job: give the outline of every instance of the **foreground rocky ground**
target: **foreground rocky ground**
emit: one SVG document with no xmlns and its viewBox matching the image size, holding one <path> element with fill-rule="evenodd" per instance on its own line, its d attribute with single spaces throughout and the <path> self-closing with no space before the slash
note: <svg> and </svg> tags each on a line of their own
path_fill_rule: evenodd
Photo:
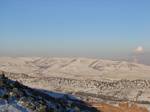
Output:
<svg viewBox="0 0 150 112">
<path fill-rule="evenodd" d="M 1 110 L 5 110 L 7 109 L 12 111 L 13 112 L 17 112 L 15 111 L 22 112 L 65 112 L 101 112 L 148 112 L 147 108 L 145 107 L 149 108 L 150 103 L 145 97 L 145 101 L 143 98 L 139 99 L 146 90 L 146 88 L 149 89 L 149 81 L 145 81 L 141 80 L 133 81 L 123 80 L 115 82 L 87 81 L 83 81 L 67 79 L 59 78 L 46 78 L 46 79 L 31 77 L 26 74 L 18 74 L 5 72 L 1 72 L 0 79 L 0 93 L 1 97 L 0 101 L 1 106 L 0 107 Z M 127 89 L 128 88 L 132 88 L 137 90 L 135 94 L 133 94 L 133 100 L 130 92 L 129 90 L 127 94 L 127 92 L 122 90 Z M 45 90 L 41 88 L 51 87 L 46 85 L 52 85 L 54 92 L 52 92 Z M 32 89 L 19 83 L 20 81 L 21 82 L 27 85 L 33 86 L 31 87 L 35 87 L 38 89 Z M 38 83 L 42 84 L 43 81 L 43 85 L 38 88 L 37 87 Z M 58 92 L 64 92 L 65 94 L 56 93 L 56 90 Z M 19 82 L 13 81 L 9 79 L 18 80 Z M 89 91 L 86 92 L 85 89 L 86 91 L 89 87 Z M 114 95 L 117 93 L 118 91 L 118 95 Z M 7 77 L 4 76 L 5 73 Z M 76 96 L 76 98 L 74 97 L 72 96 Z M 10 79 L 6 78 L 9 77 Z M 129 97 L 130 95 L 131 99 Z M 120 89 L 121 86 L 121 91 Z M 78 90 L 76 89 L 79 88 Z M 92 90 L 93 87 L 93 92 Z M 4 112 L 6 111 L 1 111 Z"/>
<path fill-rule="evenodd" d="M 98 112 L 98 110 L 89 105 L 82 101 L 75 98 L 75 97 L 67 95 L 68 94 L 62 94 L 54 93 L 46 91 L 39 90 L 30 88 L 19 83 L 19 82 L 8 79 L 3 72 L 1 73 L 0 74 L 0 112 Z"/>
</svg>

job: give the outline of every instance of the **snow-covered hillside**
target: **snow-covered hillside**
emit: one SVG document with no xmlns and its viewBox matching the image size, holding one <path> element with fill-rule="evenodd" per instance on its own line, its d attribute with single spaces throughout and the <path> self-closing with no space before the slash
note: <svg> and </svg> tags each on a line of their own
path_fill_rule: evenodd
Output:
<svg viewBox="0 0 150 112">
<path fill-rule="evenodd" d="M 97 110 L 91 107 L 82 101 L 77 99 L 74 97 L 70 95 L 58 93 L 50 92 L 45 90 L 41 90 L 33 89 L 23 85 L 16 81 L 11 80 L 6 77 L 5 76 L 3 72 L 1 72 L 0 75 L 0 112 L 97 112 Z"/>
<path fill-rule="evenodd" d="M 110 79 L 116 79 L 114 80 L 121 79 L 130 79 L 128 80 L 137 79 L 150 79 L 150 66 L 134 63 L 123 61 L 115 61 L 98 59 L 82 58 L 52 58 L 32 57 L 19 57 L 15 58 L 9 57 L 1 57 L 0 60 L 0 70 L 3 70 L 8 72 L 29 74 L 30 76 L 43 77 L 52 77 L 52 76 L 68 78 L 81 79 L 91 79 L 95 80 Z"/>
</svg>

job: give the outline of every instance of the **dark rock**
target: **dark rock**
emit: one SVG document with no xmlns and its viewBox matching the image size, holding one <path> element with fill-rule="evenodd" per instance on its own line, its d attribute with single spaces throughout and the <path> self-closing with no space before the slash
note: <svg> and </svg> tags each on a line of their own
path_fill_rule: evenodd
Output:
<svg viewBox="0 0 150 112">
<path fill-rule="evenodd" d="M 70 100 L 69 96 L 67 95 L 62 95 L 61 94 L 62 98 L 59 98 L 53 97 L 47 94 L 41 90 L 33 89 L 23 85 L 16 81 L 11 80 L 6 77 L 4 72 L 0 73 L 0 98 L 8 103 L 6 104 L 9 105 L 18 105 L 15 107 L 18 107 L 23 110 L 24 109 L 28 111 L 20 111 L 23 112 L 28 112 L 29 109 L 29 112 L 68 112 L 86 112 L 97 112 L 97 110 L 90 107 L 86 105 L 87 104 L 79 100 Z M 7 109 L 6 110 L 7 112 Z M 69 110 L 71 111 L 68 111 Z"/>
</svg>

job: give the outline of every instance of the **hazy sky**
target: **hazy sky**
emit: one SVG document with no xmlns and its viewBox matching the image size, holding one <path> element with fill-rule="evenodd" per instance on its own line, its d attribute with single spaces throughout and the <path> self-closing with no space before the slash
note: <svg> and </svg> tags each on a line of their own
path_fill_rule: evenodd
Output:
<svg viewBox="0 0 150 112">
<path fill-rule="evenodd" d="M 122 55 L 127 55 L 133 51 L 136 47 L 141 46 L 144 50 L 149 52 L 150 48 L 150 0 L 0 0 L 0 55 L 7 55 L 5 56 L 13 55 L 19 55 L 24 56 L 29 55 L 42 56 L 85 56 L 106 57 L 110 57 Z"/>
</svg>

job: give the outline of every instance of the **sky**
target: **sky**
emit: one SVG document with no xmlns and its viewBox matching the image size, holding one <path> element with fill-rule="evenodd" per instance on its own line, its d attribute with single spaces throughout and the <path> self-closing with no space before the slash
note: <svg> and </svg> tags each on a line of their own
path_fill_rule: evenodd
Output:
<svg viewBox="0 0 150 112">
<path fill-rule="evenodd" d="M 143 51 L 150 52 L 150 0 L 0 0 L 0 56 L 58 56 L 66 56 L 70 57 L 74 56 L 85 57 L 102 57 L 106 58 L 124 56 L 129 54 L 133 52 L 137 49 L 141 47 Z"/>
</svg>

